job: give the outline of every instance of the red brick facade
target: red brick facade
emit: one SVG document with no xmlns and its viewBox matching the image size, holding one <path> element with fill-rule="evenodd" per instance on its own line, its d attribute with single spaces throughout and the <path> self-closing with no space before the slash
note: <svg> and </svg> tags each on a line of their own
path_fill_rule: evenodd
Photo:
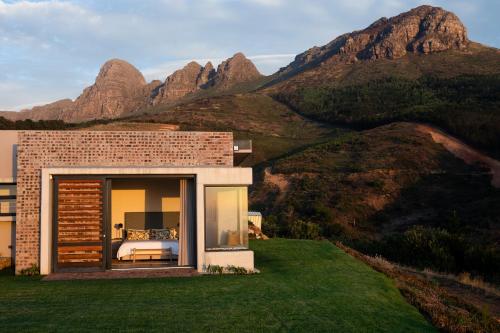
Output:
<svg viewBox="0 0 500 333">
<path fill-rule="evenodd" d="M 16 271 L 39 263 L 40 241 L 40 215 L 41 169 L 48 167 L 144 167 L 193 166 L 233 166 L 233 133 L 201 132 L 167 132 L 91 131 L 28 131 L 19 133 L 17 171 Z"/>
</svg>

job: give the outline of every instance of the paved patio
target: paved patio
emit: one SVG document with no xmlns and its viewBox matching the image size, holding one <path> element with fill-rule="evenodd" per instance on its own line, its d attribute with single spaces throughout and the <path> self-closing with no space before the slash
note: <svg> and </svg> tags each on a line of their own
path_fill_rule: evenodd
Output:
<svg viewBox="0 0 500 333">
<path fill-rule="evenodd" d="M 77 280 L 115 279 L 138 278 L 149 278 L 172 277 L 188 277 L 197 276 L 198 272 L 192 268 L 177 268 L 151 269 L 116 270 L 111 270 L 96 272 L 82 272 L 74 273 L 76 272 L 66 273 L 53 273 L 46 276 L 41 280 L 45 281 Z"/>
</svg>

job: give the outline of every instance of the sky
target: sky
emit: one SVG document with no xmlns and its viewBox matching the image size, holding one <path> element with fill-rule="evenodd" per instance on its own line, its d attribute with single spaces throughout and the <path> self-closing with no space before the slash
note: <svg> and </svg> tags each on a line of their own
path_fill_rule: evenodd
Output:
<svg viewBox="0 0 500 333">
<path fill-rule="evenodd" d="M 101 65 L 108 59 L 119 58 L 128 61 L 140 70 L 148 81 L 155 79 L 161 80 L 193 59 L 203 64 L 210 59 L 215 65 L 240 51 L 252 60 L 263 74 L 271 74 L 292 61 L 295 55 L 315 45 L 323 45 L 341 34 L 361 29 L 383 16 L 390 17 L 422 4 L 436 5 L 456 13 L 468 28 L 469 38 L 481 43 L 500 48 L 500 21 L 497 17 L 500 12 L 500 0 L 231 0 L 129 0 L 17 1 L 0 0 L 0 110 L 19 110 L 65 98 L 76 98 L 85 87 L 93 83 Z"/>
</svg>

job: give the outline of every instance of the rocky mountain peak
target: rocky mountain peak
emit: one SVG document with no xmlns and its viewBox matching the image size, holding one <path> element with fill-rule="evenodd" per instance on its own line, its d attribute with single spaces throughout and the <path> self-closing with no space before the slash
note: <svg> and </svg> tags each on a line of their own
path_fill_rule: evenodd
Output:
<svg viewBox="0 0 500 333">
<path fill-rule="evenodd" d="M 322 47 L 314 47 L 301 54 L 297 55 L 295 59 L 291 64 L 280 71 L 281 74 L 299 71 L 313 67 L 325 61 L 330 62 L 334 61 L 353 62 L 360 60 L 393 59 L 402 57 L 409 53 L 427 54 L 452 49 L 465 49 L 469 42 L 465 27 L 456 15 L 441 8 L 429 6 L 421 6 L 389 19 L 384 17 L 376 21 L 365 29 L 342 35 Z"/>
<path fill-rule="evenodd" d="M 113 118 L 118 116 L 135 110 L 142 105 L 143 87 L 147 84 L 141 72 L 128 62 L 118 59 L 113 59 L 106 62 L 101 68 L 95 82 L 92 86 L 85 88 L 82 94 L 76 99 L 72 108 L 65 111 L 62 118 L 69 121 L 76 121 L 92 119 Z"/>
<path fill-rule="evenodd" d="M 204 66 L 197 79 L 197 85 L 200 87 L 206 87 L 213 78 L 215 74 L 215 70 L 211 62 L 209 61 L 208 61 L 205 66 Z"/>
<path fill-rule="evenodd" d="M 141 86 L 147 84 L 142 74 L 139 70 L 129 63 L 123 60 L 119 59 L 111 59 L 106 62 L 102 65 L 98 75 L 95 82 L 96 85 L 100 85 L 113 84 L 118 82 L 122 83 L 126 81 L 125 85 L 129 87 L 136 86 Z"/>
<path fill-rule="evenodd" d="M 251 81 L 262 77 L 262 76 L 253 63 L 242 53 L 238 52 L 231 57 L 221 63 L 218 67 L 214 79 L 214 85 L 221 89 L 227 88 L 239 83 Z"/>
<path fill-rule="evenodd" d="M 169 102 L 176 100 L 199 89 L 202 84 L 201 76 L 203 75 L 205 68 L 196 62 L 192 61 L 182 68 L 176 71 L 166 78 L 165 82 L 159 89 L 158 95 L 154 99 L 153 104 L 157 104 Z"/>
</svg>

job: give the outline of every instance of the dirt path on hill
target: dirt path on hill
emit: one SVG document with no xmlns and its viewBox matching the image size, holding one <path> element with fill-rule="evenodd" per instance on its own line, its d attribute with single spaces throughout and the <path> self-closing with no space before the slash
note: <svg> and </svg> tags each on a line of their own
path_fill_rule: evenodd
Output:
<svg viewBox="0 0 500 333">
<path fill-rule="evenodd" d="M 454 155 L 468 164 L 479 164 L 488 168 L 492 176 L 491 185 L 497 188 L 500 188 L 500 161 L 494 159 L 482 153 L 461 141 L 453 137 L 434 127 L 427 125 L 417 124 L 417 130 L 431 135 L 433 141 L 441 144 Z"/>
</svg>

